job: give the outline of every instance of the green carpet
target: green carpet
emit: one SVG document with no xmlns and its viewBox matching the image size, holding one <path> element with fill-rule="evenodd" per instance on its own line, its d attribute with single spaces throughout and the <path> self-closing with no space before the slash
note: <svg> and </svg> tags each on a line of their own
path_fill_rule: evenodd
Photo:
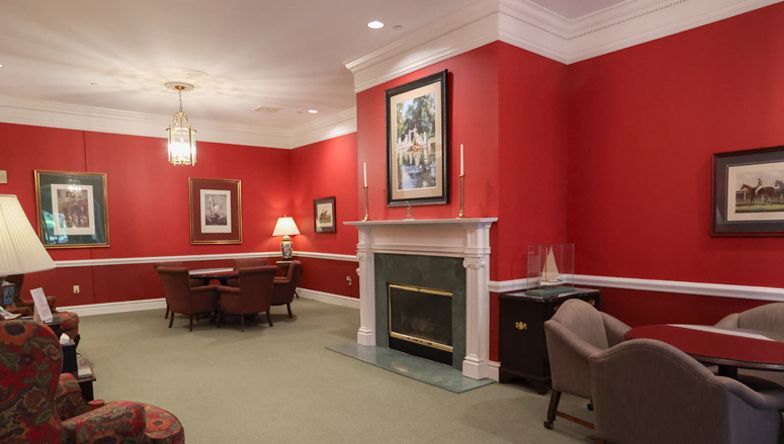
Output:
<svg viewBox="0 0 784 444">
<path fill-rule="evenodd" d="M 186 319 L 178 316 L 170 330 L 161 310 L 81 318 L 79 351 L 94 362 L 96 375 L 95 396 L 104 400 L 135 400 L 151 403 L 172 411 L 183 423 L 188 443 L 431 443 L 589 443 L 590 431 L 560 418 L 551 432 L 542 426 L 549 399 L 517 384 L 494 384 L 458 395 L 326 350 L 326 346 L 354 341 L 358 327 L 359 311 L 298 298 L 292 305 L 296 318 L 289 321 L 284 307 L 273 308 L 273 326 L 249 326 L 243 334 L 232 323 L 219 329 L 202 320 L 189 334 Z M 590 421 L 592 416 L 581 399 L 563 396 L 561 409 Z"/>
</svg>

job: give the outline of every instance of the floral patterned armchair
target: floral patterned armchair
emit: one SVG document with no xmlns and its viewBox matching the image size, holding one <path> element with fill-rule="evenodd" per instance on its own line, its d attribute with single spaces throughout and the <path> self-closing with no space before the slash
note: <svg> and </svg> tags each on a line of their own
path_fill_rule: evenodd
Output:
<svg viewBox="0 0 784 444">
<path fill-rule="evenodd" d="M 60 375 L 62 356 L 57 338 L 47 326 L 30 321 L 0 321 L 0 443 L 24 443 L 35 442 L 58 443 L 116 442 L 131 443 L 157 442 L 149 436 L 146 412 L 148 407 L 167 413 L 163 410 L 143 404 L 124 401 L 112 402 L 102 406 L 98 403 L 89 404 L 83 402 L 75 379 L 69 374 Z M 179 434 L 166 442 L 184 442 L 184 434 L 178 420 Z"/>
</svg>

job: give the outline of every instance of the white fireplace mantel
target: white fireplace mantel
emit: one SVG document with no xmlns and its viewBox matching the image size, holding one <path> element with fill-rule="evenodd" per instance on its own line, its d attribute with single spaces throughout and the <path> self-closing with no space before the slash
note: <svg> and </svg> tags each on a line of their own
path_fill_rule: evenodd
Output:
<svg viewBox="0 0 784 444">
<path fill-rule="evenodd" d="M 357 228 L 359 238 L 357 249 L 360 296 L 360 327 L 356 336 L 359 345 L 376 346 L 374 253 L 382 253 L 456 257 L 464 258 L 463 264 L 466 269 L 466 355 L 463 361 L 463 374 L 474 379 L 490 378 L 497 380 L 497 368 L 490 365 L 489 356 L 489 284 L 490 226 L 499 219 L 495 217 L 477 218 L 380 220 L 344 222 Z"/>
</svg>

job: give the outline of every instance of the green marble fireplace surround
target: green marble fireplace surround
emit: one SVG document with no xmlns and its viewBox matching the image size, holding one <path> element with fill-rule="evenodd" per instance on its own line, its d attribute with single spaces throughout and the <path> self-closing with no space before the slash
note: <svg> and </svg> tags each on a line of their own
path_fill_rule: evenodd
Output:
<svg viewBox="0 0 784 444">
<path fill-rule="evenodd" d="M 392 284 L 407 285 L 445 290 L 453 293 L 452 300 L 452 338 L 453 344 L 452 367 L 462 370 L 463 360 L 466 354 L 466 270 L 463 264 L 463 258 L 417 255 L 374 253 L 376 325 L 376 346 L 389 347 L 388 336 L 389 332 L 388 321 L 389 317 L 388 308 L 389 307 L 387 285 Z"/>
</svg>

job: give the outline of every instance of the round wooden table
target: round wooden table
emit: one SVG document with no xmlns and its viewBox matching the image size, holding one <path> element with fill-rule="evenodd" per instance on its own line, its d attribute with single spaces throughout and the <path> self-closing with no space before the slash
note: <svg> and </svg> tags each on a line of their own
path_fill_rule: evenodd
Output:
<svg viewBox="0 0 784 444">
<path fill-rule="evenodd" d="M 784 371 L 784 335 L 777 333 L 736 329 L 727 329 L 699 325 L 663 324 L 661 325 L 649 325 L 632 328 L 625 335 L 625 339 L 653 339 L 668 343 L 686 353 L 702 363 L 719 365 L 719 375 L 737 378 L 737 369 L 742 368 L 778 371 Z"/>
</svg>

